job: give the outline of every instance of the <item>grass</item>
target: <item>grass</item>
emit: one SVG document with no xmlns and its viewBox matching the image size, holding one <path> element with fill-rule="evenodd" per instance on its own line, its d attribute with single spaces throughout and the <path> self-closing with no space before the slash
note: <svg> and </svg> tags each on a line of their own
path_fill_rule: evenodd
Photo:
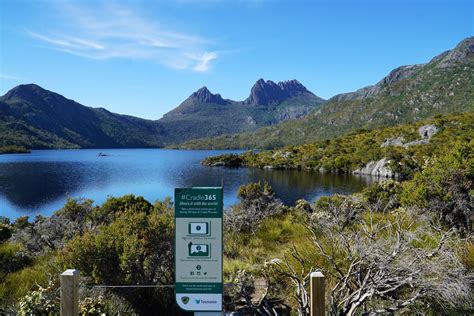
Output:
<svg viewBox="0 0 474 316">
<path fill-rule="evenodd" d="M 56 258 L 54 253 L 53 253 L 35 258 L 32 264 L 22 269 L 2 276 L 0 274 L 0 306 L 15 306 L 20 298 L 28 294 L 33 289 L 40 285 L 44 287 L 48 285 L 49 280 L 53 279 L 57 279 L 62 270 L 56 265 Z"/>
</svg>

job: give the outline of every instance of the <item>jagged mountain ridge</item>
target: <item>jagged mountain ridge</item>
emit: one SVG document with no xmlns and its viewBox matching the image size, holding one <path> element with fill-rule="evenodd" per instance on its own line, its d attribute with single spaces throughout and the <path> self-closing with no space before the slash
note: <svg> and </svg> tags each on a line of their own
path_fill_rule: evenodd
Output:
<svg viewBox="0 0 474 316">
<path fill-rule="evenodd" d="M 251 90 L 250 96 L 242 102 L 245 104 L 254 105 L 267 105 L 282 102 L 288 99 L 299 96 L 314 96 L 314 94 L 308 90 L 300 82 L 296 80 L 292 80 L 280 82 L 276 83 L 270 80 L 259 79 L 254 85 Z"/>
<path fill-rule="evenodd" d="M 373 86 L 365 87 L 354 92 L 340 94 L 331 98 L 316 111 L 302 118 L 259 129 L 255 132 L 224 136 L 211 139 L 196 140 L 177 146 L 181 148 L 270 148 L 308 143 L 341 135 L 359 129 L 367 129 L 413 122 L 440 114 L 447 114 L 457 112 L 474 111 L 474 37 L 469 37 L 460 42 L 456 47 L 433 58 L 425 64 L 402 66 L 395 69 Z"/>
<path fill-rule="evenodd" d="M 317 109 L 325 101 L 312 93 L 296 80 L 285 81 L 277 83 L 260 79 L 253 86 L 249 97 L 243 101 L 236 101 L 222 98 L 220 94 L 213 94 L 205 86 L 192 94 L 176 108 L 164 115 L 158 122 L 165 131 L 165 145 L 175 144 L 190 139 L 240 133 L 244 131 L 251 132 L 261 127 L 277 124 L 284 121 L 302 117 Z"/>
<path fill-rule="evenodd" d="M 191 112 L 196 112 L 202 109 L 198 105 L 207 104 L 216 104 L 225 105 L 234 104 L 242 106 L 247 105 L 259 106 L 264 105 L 278 105 L 293 98 L 307 98 L 322 104 L 325 100 L 316 96 L 297 80 L 293 80 L 283 81 L 276 83 L 270 80 L 259 79 L 252 87 L 249 97 L 242 101 L 236 101 L 228 99 L 223 99 L 221 95 L 211 93 L 206 86 L 201 88 L 192 94 L 176 108 L 164 115 L 166 117 L 177 115 L 182 115 Z"/>
<path fill-rule="evenodd" d="M 221 104 L 223 105 L 232 103 L 232 101 L 223 99 L 220 94 L 213 94 L 204 86 L 192 94 L 189 98 L 197 102 L 204 103 L 210 103 Z"/>
</svg>

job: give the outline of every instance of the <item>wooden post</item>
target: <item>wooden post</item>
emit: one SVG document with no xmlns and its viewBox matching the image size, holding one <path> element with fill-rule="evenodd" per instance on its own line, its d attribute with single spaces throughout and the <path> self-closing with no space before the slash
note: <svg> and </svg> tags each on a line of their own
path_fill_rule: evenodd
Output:
<svg viewBox="0 0 474 316">
<path fill-rule="evenodd" d="M 61 274 L 60 279 L 60 286 L 61 284 L 60 293 L 60 316 L 77 316 L 79 313 L 79 302 L 78 287 L 79 271 L 74 269 L 68 269 Z"/>
<path fill-rule="evenodd" d="M 325 279 L 324 275 L 320 272 L 312 272 L 310 276 L 310 316 L 325 316 Z"/>
</svg>

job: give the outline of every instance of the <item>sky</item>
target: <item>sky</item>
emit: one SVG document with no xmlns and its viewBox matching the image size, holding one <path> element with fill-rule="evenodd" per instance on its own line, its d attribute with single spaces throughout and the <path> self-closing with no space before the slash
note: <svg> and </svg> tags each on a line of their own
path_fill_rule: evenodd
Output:
<svg viewBox="0 0 474 316">
<path fill-rule="evenodd" d="M 106 1 L 0 0 L 0 95 L 22 83 L 34 83 L 87 106 L 104 107 L 113 112 L 151 119 L 157 119 L 178 105 L 194 91 L 204 86 L 226 98 L 240 101 L 247 97 L 253 84 L 260 78 L 276 81 L 297 79 L 318 96 L 328 98 L 340 93 L 353 91 L 376 82 L 398 66 L 426 62 L 439 53 L 452 48 L 463 39 L 474 34 L 474 0 L 355 0 L 297 1 L 231 0 Z"/>
</svg>

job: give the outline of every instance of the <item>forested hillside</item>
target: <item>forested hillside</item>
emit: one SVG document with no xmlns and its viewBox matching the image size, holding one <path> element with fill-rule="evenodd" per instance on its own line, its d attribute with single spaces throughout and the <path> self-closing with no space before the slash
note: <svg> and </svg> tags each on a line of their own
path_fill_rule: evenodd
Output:
<svg viewBox="0 0 474 316">
<path fill-rule="evenodd" d="M 258 151 L 260 152 L 249 151 L 239 155 L 230 154 L 207 158 L 202 164 L 213 166 L 244 166 L 261 168 L 294 169 L 328 172 L 351 173 L 362 168 L 371 162 L 385 159 L 387 163 L 386 167 L 392 170 L 394 175 L 403 178 L 411 177 L 425 165 L 427 157 L 433 157 L 449 151 L 454 143 L 462 143 L 472 150 L 474 149 L 474 112 L 469 112 L 461 114 L 444 116 L 440 115 L 432 119 L 409 124 L 403 124 L 391 127 L 366 131 L 360 130 L 344 136 L 297 146 L 287 146 L 279 149 Z M 421 131 L 431 131 L 429 136 L 419 132 Z"/>
</svg>

